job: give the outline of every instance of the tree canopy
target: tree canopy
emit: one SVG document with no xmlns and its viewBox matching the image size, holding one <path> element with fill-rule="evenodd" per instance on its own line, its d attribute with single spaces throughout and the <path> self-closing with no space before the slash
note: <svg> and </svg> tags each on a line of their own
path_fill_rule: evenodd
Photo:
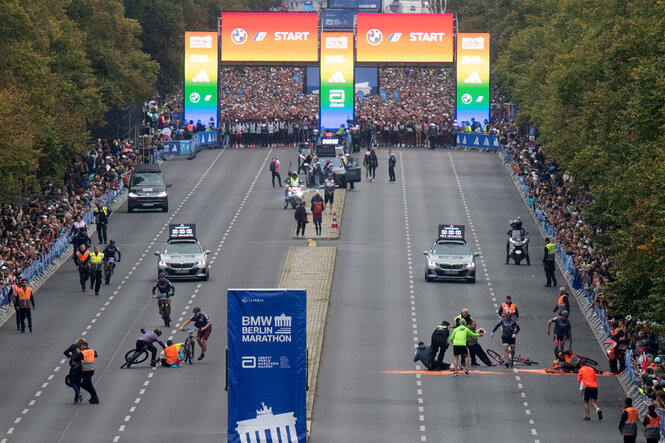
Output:
<svg viewBox="0 0 665 443">
<path fill-rule="evenodd" d="M 665 116 L 665 9 L 659 0 L 504 0 L 500 1 L 462 0 L 449 3 L 449 7 L 458 12 L 460 31 L 474 32 L 487 31 L 492 33 L 493 80 L 502 93 L 519 105 L 519 123 L 537 123 L 539 130 L 539 140 L 547 154 L 572 175 L 576 191 L 590 195 L 595 203 L 587 210 L 586 221 L 600 232 L 594 240 L 611 262 L 614 281 L 609 288 L 614 305 L 623 310 L 663 323 L 665 319 L 665 147 L 663 139 Z"/>
</svg>

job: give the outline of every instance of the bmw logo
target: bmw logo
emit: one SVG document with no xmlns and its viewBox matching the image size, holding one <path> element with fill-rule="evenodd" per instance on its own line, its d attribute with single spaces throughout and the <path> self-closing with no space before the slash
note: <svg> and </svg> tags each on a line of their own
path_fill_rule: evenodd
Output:
<svg viewBox="0 0 665 443">
<path fill-rule="evenodd" d="M 383 36 L 382 32 L 378 29 L 374 28 L 369 30 L 366 35 L 366 39 L 369 44 L 374 46 L 379 44 L 382 42 Z"/>
<path fill-rule="evenodd" d="M 465 93 L 461 98 L 462 102 L 465 104 L 469 104 L 472 102 L 472 98 L 471 94 Z"/>
<path fill-rule="evenodd" d="M 191 93 L 189 98 L 192 103 L 197 103 L 199 102 L 201 98 L 199 94 L 196 92 L 192 92 L 194 93 Z"/>
<path fill-rule="evenodd" d="M 232 42 L 238 45 L 242 45 L 243 44 L 248 40 L 248 36 L 246 31 L 242 28 L 235 28 L 231 33 L 231 38 Z"/>
</svg>

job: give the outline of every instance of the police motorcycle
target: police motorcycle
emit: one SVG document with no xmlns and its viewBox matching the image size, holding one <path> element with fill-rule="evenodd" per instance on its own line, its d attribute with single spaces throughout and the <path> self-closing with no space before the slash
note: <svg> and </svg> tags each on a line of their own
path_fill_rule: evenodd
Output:
<svg viewBox="0 0 665 443">
<path fill-rule="evenodd" d="M 509 264 L 510 259 L 514 260 L 516 265 L 520 265 L 522 260 L 526 260 L 527 265 L 530 265 L 530 258 L 528 250 L 528 244 L 529 240 L 526 236 L 527 232 L 523 229 L 521 220 L 519 217 L 515 220 L 510 220 L 510 227 L 511 229 L 507 232 L 508 238 L 506 245 L 506 264 Z"/>
<path fill-rule="evenodd" d="M 285 196 L 284 209 L 287 209 L 290 204 L 294 210 L 300 203 L 304 202 L 304 186 L 300 182 L 295 172 L 289 170 L 289 177 L 285 191 Z"/>
</svg>

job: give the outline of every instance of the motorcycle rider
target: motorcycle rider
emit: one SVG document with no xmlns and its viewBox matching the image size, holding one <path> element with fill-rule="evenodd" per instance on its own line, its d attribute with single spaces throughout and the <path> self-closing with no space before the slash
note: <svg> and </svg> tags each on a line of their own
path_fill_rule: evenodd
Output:
<svg viewBox="0 0 665 443">
<path fill-rule="evenodd" d="M 506 264 L 509 264 L 510 254 L 510 240 L 512 237 L 513 231 L 517 230 L 521 233 L 521 237 L 524 238 L 526 234 L 526 232 L 522 225 L 521 217 L 520 219 L 519 215 L 515 220 L 510 220 L 510 228 L 507 232 L 508 238 L 506 242 Z M 527 264 L 530 264 L 528 253 L 527 249 L 526 254 Z"/>
<path fill-rule="evenodd" d="M 285 182 L 285 198 L 284 209 L 288 209 L 289 199 L 289 187 L 299 187 L 300 185 L 299 179 L 296 172 L 290 171 L 288 176 Z"/>
</svg>

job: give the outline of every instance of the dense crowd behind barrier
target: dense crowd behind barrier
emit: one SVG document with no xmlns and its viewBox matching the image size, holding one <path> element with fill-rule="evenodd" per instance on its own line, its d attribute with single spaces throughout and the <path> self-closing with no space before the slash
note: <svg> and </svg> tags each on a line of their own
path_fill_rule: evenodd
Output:
<svg viewBox="0 0 665 443">
<path fill-rule="evenodd" d="M 98 140 L 86 155 L 72 163 L 65 173 L 62 182 L 58 185 L 49 183 L 44 187 L 42 195 L 30 197 L 29 202 L 23 205 L 3 204 L 0 207 L 2 222 L 0 226 L 0 306 L 9 303 L 7 295 L 10 287 L 19 276 L 30 280 L 45 269 L 52 260 L 65 251 L 72 238 L 72 225 L 79 215 L 88 226 L 93 221 L 92 208 L 96 201 L 101 201 L 107 204 L 121 192 L 138 159 L 138 154 L 128 142 L 117 141 L 109 143 Z"/>
<path fill-rule="evenodd" d="M 573 288 L 585 296 L 589 303 L 593 314 L 605 333 L 608 356 L 613 351 L 619 361 L 618 368 L 611 368 L 617 372 L 625 371 L 647 403 L 655 403 L 662 417 L 661 430 L 665 436 L 665 351 L 662 338 L 655 333 L 650 322 L 637 319 L 630 316 L 607 315 L 612 311 L 611 301 L 605 297 L 603 292 L 611 280 L 609 260 L 596 250 L 590 238 L 591 228 L 584 223 L 584 208 L 589 202 L 588 198 L 570 193 L 566 188 L 571 178 L 559 170 L 556 163 L 546 158 L 544 151 L 528 138 L 520 137 L 516 127 L 506 123 L 501 132 L 501 152 L 506 163 L 510 164 L 528 205 L 547 233 L 555 240 L 557 253 L 565 271 L 571 278 Z"/>
</svg>

